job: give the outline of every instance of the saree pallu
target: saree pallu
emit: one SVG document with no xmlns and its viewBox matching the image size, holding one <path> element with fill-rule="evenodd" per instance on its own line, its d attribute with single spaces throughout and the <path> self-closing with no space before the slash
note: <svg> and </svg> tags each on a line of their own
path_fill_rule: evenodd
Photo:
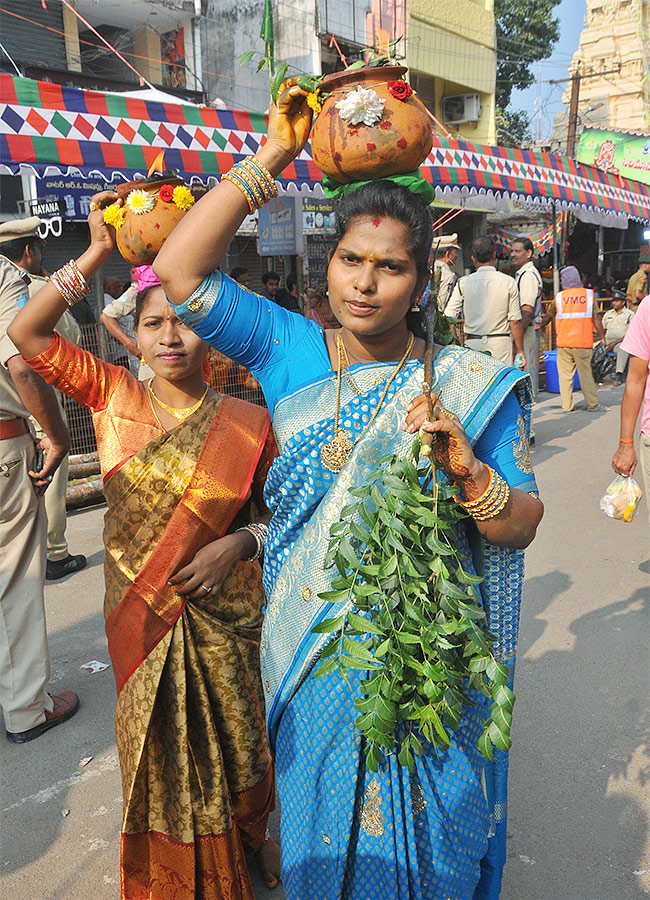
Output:
<svg viewBox="0 0 650 900">
<path fill-rule="evenodd" d="M 151 441 L 112 474 L 105 487 L 108 509 L 105 521 L 106 628 L 118 692 L 116 731 L 122 778 L 124 807 L 122 830 L 122 897 L 126 900 L 254 900 L 244 852 L 260 848 L 273 802 L 273 772 L 265 734 L 262 690 L 259 673 L 259 645 L 263 597 L 259 567 L 255 561 L 236 564 L 220 591 L 186 602 L 167 581 L 172 574 L 192 559 L 199 549 L 227 532 L 247 499 L 268 431 L 267 412 L 222 396 L 209 401 L 175 429 Z"/>
<path fill-rule="evenodd" d="M 331 439 L 336 383 L 330 375 L 284 399 L 275 407 L 274 426 L 281 452 L 267 479 L 265 497 L 274 514 L 266 546 L 264 578 L 268 599 L 262 638 L 262 674 L 267 704 L 267 725 L 274 750 L 282 819 L 283 880 L 289 900 L 466 900 L 498 897 L 505 852 L 506 754 L 489 766 L 475 747 L 488 711 L 488 700 L 476 695 L 446 753 L 439 756 L 429 744 L 411 774 L 399 764 L 394 751 L 378 773 L 367 772 L 353 705 L 361 675 L 351 676 L 351 690 L 336 674 L 315 679 L 312 672 L 328 636 L 312 634 L 313 625 L 342 611 L 343 606 L 318 600 L 337 573 L 322 567 L 331 528 L 348 500 L 348 488 L 361 484 L 385 452 L 407 453 L 414 438 L 401 429 L 407 403 L 422 390 L 422 365 L 413 361 L 396 377 L 375 420 L 363 435 L 392 366 L 374 364 L 354 369 L 354 380 L 364 393 L 355 397 L 347 387 L 343 389 L 340 423 L 353 438 L 359 438 L 349 461 L 338 475 L 321 466 L 320 447 Z M 530 413 L 528 378 L 487 357 L 459 348 L 445 348 L 436 357 L 434 391 L 440 391 L 443 405 L 458 415 L 474 445 L 507 401 L 517 408 L 517 433 L 525 443 Z M 490 546 L 463 524 L 458 529 L 458 542 L 473 558 L 475 570 L 487 577 L 481 591 L 490 629 L 497 635 L 496 653 L 513 671 L 523 570 L 523 553 Z M 510 483 L 534 491 L 533 471 L 525 466 L 505 471 Z M 524 455 L 512 447 L 513 461 Z"/>
</svg>

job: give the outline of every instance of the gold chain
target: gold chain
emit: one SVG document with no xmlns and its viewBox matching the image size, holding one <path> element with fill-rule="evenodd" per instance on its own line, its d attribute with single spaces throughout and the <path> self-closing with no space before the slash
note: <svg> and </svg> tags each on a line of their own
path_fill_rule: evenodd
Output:
<svg viewBox="0 0 650 900">
<path fill-rule="evenodd" d="M 414 336 L 410 331 L 405 352 L 387 381 L 372 416 L 362 431 L 356 439 L 352 440 L 344 429 L 339 428 L 340 404 L 340 398 L 344 357 L 347 359 L 347 354 L 341 338 L 341 332 L 338 332 L 336 341 L 338 353 L 336 399 L 334 425 L 334 439 L 321 447 L 320 455 L 323 465 L 331 471 L 339 472 L 348 460 L 356 443 L 360 440 L 370 427 L 377 416 L 392 383 L 403 367 L 410 355 L 414 342 Z"/>
<path fill-rule="evenodd" d="M 336 335 L 337 352 L 341 355 L 344 362 L 343 375 L 350 389 L 359 397 L 363 392 L 356 383 L 349 370 L 350 363 L 342 337 L 341 331 L 339 330 Z"/>
<path fill-rule="evenodd" d="M 207 384 L 200 399 L 194 405 L 184 408 L 176 408 L 169 405 L 162 401 L 155 393 L 152 387 L 152 378 L 147 385 L 147 389 L 151 396 L 159 405 L 163 409 L 169 414 L 174 417 L 177 421 L 182 422 L 192 414 L 199 409 L 205 398 L 210 387 Z"/>
</svg>

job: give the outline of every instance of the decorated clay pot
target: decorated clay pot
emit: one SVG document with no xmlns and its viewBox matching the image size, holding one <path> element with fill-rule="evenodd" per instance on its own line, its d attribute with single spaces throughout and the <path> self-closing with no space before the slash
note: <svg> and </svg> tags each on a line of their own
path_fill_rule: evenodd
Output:
<svg viewBox="0 0 650 900">
<path fill-rule="evenodd" d="M 170 177 L 138 180 L 119 185 L 117 189 L 118 196 L 123 200 L 123 224 L 116 229 L 117 246 L 124 259 L 134 266 L 151 264 L 167 238 L 186 212 L 189 207 L 183 208 L 174 201 L 174 188 L 183 187 L 184 183 L 181 178 Z M 144 199 L 140 192 L 145 192 L 149 200 Z"/>
<path fill-rule="evenodd" d="M 429 154 L 432 146 L 432 130 L 425 107 L 402 78 L 408 69 L 401 66 L 369 67 L 327 75 L 321 83 L 321 92 L 330 92 L 314 122 L 311 141 L 313 159 L 324 173 L 340 183 L 362 180 L 369 180 L 411 172 L 417 169 Z M 383 102 L 380 118 L 373 124 L 347 122 L 342 116 L 347 112 L 336 105 L 357 88 L 372 89 Z"/>
</svg>

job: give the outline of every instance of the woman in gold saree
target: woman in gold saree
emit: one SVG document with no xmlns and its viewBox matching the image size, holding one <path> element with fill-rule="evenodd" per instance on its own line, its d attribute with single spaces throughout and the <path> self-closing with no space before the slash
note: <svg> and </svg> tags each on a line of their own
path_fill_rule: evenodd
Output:
<svg viewBox="0 0 650 900">
<path fill-rule="evenodd" d="M 116 733 L 122 775 L 124 804 L 121 866 L 122 900 L 254 900 L 244 852 L 254 852 L 269 887 L 277 883 L 277 846 L 265 839 L 268 815 L 273 805 L 273 771 L 265 733 L 263 694 L 258 670 L 263 595 L 258 561 L 263 524 L 250 524 L 252 502 L 263 520 L 268 519 L 261 495 L 265 477 L 276 451 L 266 410 L 211 391 L 204 382 L 202 368 L 209 347 L 179 321 L 158 285 L 139 293 L 136 323 L 140 351 L 156 374 L 150 383 L 138 382 L 123 368 L 110 365 L 55 335 L 53 324 L 111 252 L 114 240 L 99 209 L 90 214 L 91 246 L 76 262 L 68 264 L 25 306 L 12 325 L 12 338 L 33 367 L 49 382 L 92 411 L 108 508 L 105 520 L 105 615 L 109 649 L 117 683 Z"/>
</svg>

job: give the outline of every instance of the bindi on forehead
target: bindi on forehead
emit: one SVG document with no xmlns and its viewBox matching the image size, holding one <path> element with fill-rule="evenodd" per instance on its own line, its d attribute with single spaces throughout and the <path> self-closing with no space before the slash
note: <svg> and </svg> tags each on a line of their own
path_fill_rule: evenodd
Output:
<svg viewBox="0 0 650 900">
<path fill-rule="evenodd" d="M 376 228 L 379 226 L 380 222 L 381 221 L 379 217 L 375 217 L 372 221 L 374 227 Z"/>
</svg>

